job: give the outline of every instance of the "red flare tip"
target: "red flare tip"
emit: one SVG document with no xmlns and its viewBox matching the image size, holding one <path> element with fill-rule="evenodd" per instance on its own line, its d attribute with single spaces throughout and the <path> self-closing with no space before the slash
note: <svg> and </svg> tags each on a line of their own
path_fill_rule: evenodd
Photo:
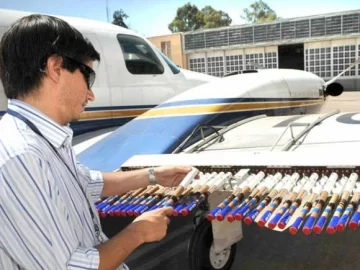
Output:
<svg viewBox="0 0 360 270">
<path fill-rule="evenodd" d="M 121 216 L 121 211 L 120 210 L 116 210 L 115 213 L 116 216 Z"/>
<path fill-rule="evenodd" d="M 172 215 L 176 217 L 180 214 L 179 213 L 177 210 L 173 210 L 173 211 Z"/>
<path fill-rule="evenodd" d="M 320 234 L 322 231 L 322 227 L 318 225 L 315 225 L 313 229 L 314 233 L 316 234 Z"/>
<path fill-rule="evenodd" d="M 336 231 L 341 232 L 342 232 L 346 229 L 345 228 L 344 224 L 338 224 L 336 227 Z"/>
<path fill-rule="evenodd" d="M 235 220 L 233 215 L 230 215 L 230 213 L 227 217 L 227 221 L 229 222 L 233 222 Z"/>
<path fill-rule="evenodd" d="M 97 209 L 99 215 L 100 213 L 101 215 L 102 210 L 101 212 L 101 209 Z"/>
<path fill-rule="evenodd" d="M 262 219 L 260 219 L 257 223 L 259 227 L 264 227 L 266 223 L 266 221 Z"/>
<path fill-rule="evenodd" d="M 216 218 L 218 221 L 223 221 L 224 220 L 224 216 L 222 215 L 217 215 Z"/>
<path fill-rule="evenodd" d="M 240 213 L 238 213 L 235 215 L 235 219 L 239 221 L 241 221 L 243 217 L 244 216 Z"/>
<path fill-rule="evenodd" d="M 134 216 L 137 217 L 141 214 L 137 211 L 134 211 Z"/>
<path fill-rule="evenodd" d="M 115 214 L 113 210 L 110 210 L 108 213 L 109 216 L 114 216 L 114 214 Z"/>
<path fill-rule="evenodd" d="M 310 235 L 311 233 L 311 228 L 307 227 L 303 227 L 302 232 L 306 235 Z"/>
<path fill-rule="evenodd" d="M 268 226 L 270 229 L 274 229 L 276 225 L 274 222 L 270 222 L 269 221 Z M 258 223 L 259 223 L 259 222 L 258 221 Z M 264 224 L 265 226 L 265 223 Z"/>
<path fill-rule="evenodd" d="M 358 226 L 357 222 L 351 221 L 349 223 L 349 227 L 351 230 L 355 230 L 359 227 Z"/>
<path fill-rule="evenodd" d="M 100 215 L 103 219 L 104 218 L 107 216 L 106 212 L 101 212 Z"/>
<path fill-rule="evenodd" d="M 326 229 L 326 232 L 329 234 L 334 234 L 336 231 L 335 227 L 330 227 L 329 225 Z"/>
<path fill-rule="evenodd" d="M 284 222 L 280 222 L 279 221 L 278 226 L 280 229 L 284 229 L 286 225 Z"/>
<path fill-rule="evenodd" d="M 121 213 L 121 215 L 125 217 L 126 215 L 126 211 L 123 210 L 119 213 Z"/>
<path fill-rule="evenodd" d="M 253 220 L 249 217 L 247 217 L 244 219 L 244 223 L 247 223 L 245 224 L 250 225 L 251 224 Z"/>
<path fill-rule="evenodd" d="M 183 215 L 181 216 L 187 216 L 189 212 L 187 211 L 189 210 L 183 209 L 179 212 Z"/>
<path fill-rule="evenodd" d="M 290 226 L 289 231 L 292 235 L 296 235 L 298 231 L 299 230 L 295 227 L 291 227 Z"/>
<path fill-rule="evenodd" d="M 211 214 L 208 214 L 207 216 L 207 220 L 210 221 L 214 220 L 215 218 L 215 216 Z"/>
<path fill-rule="evenodd" d="M 134 215 L 134 211 L 132 210 L 128 210 L 127 213 L 129 216 L 133 216 Z"/>
</svg>

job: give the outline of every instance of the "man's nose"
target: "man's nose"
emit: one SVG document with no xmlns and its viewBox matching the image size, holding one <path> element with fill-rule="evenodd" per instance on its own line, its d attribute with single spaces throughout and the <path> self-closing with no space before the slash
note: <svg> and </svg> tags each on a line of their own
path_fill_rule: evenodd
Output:
<svg viewBox="0 0 360 270">
<path fill-rule="evenodd" d="M 95 96 L 93 92 L 91 91 L 93 90 L 88 89 L 87 94 L 87 100 L 90 101 L 94 101 L 95 100 Z"/>
</svg>

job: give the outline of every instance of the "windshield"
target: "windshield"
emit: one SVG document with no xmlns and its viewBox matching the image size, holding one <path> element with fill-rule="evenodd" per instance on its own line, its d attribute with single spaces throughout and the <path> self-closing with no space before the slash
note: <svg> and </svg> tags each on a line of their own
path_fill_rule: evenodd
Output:
<svg viewBox="0 0 360 270">
<path fill-rule="evenodd" d="M 170 68 L 174 74 L 176 74 L 180 73 L 180 68 L 174 63 L 166 56 L 159 50 L 158 50 L 160 54 Z"/>
</svg>

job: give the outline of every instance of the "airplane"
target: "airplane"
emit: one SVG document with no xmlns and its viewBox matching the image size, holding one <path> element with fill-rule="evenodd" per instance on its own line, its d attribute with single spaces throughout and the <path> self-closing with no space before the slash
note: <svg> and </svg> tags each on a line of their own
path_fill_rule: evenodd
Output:
<svg viewBox="0 0 360 270">
<path fill-rule="evenodd" d="M 91 41 L 95 48 L 101 55 L 101 60 L 96 67 L 96 79 L 92 89 L 96 100 L 87 106 L 79 121 L 70 124 L 75 136 L 93 130 L 114 126 L 120 126 L 151 108 L 186 90 L 195 86 L 220 79 L 216 77 L 179 68 L 146 39 L 131 30 L 105 22 L 79 18 L 54 15 L 63 19 L 76 28 Z M 19 18 L 31 14 L 30 12 L 0 9 L 0 39 L 8 27 Z M 0 118 L 5 114 L 7 107 L 7 101 L 0 81 Z"/>
<path fill-rule="evenodd" d="M 334 80 L 326 82 L 321 78 L 312 73 L 300 70 L 284 69 L 259 69 L 244 71 L 240 74 L 225 77 L 220 80 L 198 86 L 188 90 L 174 97 L 146 112 L 114 131 L 101 134 L 74 146 L 77 155 L 80 162 L 93 169 L 110 171 L 114 170 L 134 154 L 143 154 L 170 153 L 191 133 L 211 132 L 216 125 L 227 125 L 242 119 L 261 114 L 271 115 L 306 114 L 317 112 L 326 101 L 329 95 L 337 96 L 342 93 L 343 87 Z M 338 75 L 341 75 L 357 63 L 355 62 Z"/>
</svg>

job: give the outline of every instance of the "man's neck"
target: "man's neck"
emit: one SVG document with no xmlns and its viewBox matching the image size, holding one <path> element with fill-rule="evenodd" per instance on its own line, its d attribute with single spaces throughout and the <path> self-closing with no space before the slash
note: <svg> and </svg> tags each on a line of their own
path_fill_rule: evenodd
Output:
<svg viewBox="0 0 360 270">
<path fill-rule="evenodd" d="M 49 100 L 55 100 L 51 98 L 46 98 L 43 96 L 33 94 L 25 97 L 20 97 L 18 98 L 19 100 L 28 104 L 32 106 L 53 120 L 57 123 L 62 126 L 66 124 L 63 120 L 62 120 L 60 111 L 53 102 L 49 102 Z"/>
</svg>

